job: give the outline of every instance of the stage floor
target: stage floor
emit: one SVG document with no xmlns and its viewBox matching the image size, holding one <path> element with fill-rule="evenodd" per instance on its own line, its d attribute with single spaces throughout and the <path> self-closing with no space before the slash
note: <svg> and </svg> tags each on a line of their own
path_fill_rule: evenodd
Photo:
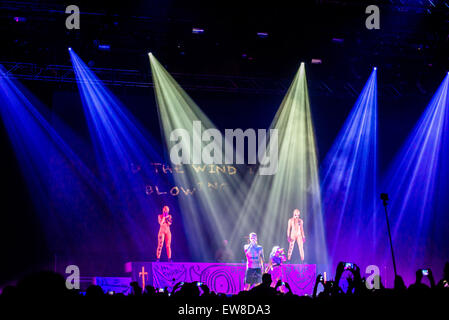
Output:
<svg viewBox="0 0 449 320">
<path fill-rule="evenodd" d="M 245 264 L 241 263 L 179 263 L 157 262 L 129 262 L 125 264 L 125 271 L 131 274 L 132 281 L 137 281 L 140 286 L 151 285 L 157 288 L 163 288 L 167 287 L 171 290 L 174 285 L 180 281 L 187 282 L 199 281 L 204 283 L 213 291 L 217 293 L 235 294 L 243 290 L 245 270 Z M 316 277 L 316 265 L 312 264 L 286 264 L 282 266 L 284 281 L 288 282 L 294 294 L 301 295 L 311 295 Z"/>
</svg>

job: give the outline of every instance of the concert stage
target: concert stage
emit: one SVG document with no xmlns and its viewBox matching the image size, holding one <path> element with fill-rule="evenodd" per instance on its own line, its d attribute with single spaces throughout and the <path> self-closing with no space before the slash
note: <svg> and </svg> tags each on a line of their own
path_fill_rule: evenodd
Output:
<svg viewBox="0 0 449 320">
<path fill-rule="evenodd" d="M 129 262 L 125 264 L 125 271 L 131 274 L 132 280 L 138 282 L 141 287 L 150 284 L 157 288 L 163 288 L 167 287 L 171 290 L 174 285 L 180 281 L 187 282 L 199 281 L 205 283 L 211 290 L 218 293 L 235 294 L 243 290 L 243 286 L 245 271 L 245 264 L 241 263 L 175 263 L 153 262 Z M 316 274 L 316 265 L 312 264 L 298 265 L 300 264 L 284 264 L 282 268 L 285 282 L 288 282 L 294 294 L 301 295 L 312 295 Z"/>
</svg>

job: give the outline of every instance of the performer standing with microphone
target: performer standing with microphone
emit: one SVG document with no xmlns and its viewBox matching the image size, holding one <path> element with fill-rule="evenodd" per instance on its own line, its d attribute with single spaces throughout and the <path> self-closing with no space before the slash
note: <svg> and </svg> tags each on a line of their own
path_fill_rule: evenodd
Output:
<svg viewBox="0 0 449 320">
<path fill-rule="evenodd" d="M 165 239 L 167 255 L 169 262 L 171 262 L 171 235 L 170 226 L 172 223 L 172 217 L 169 213 L 169 207 L 164 205 L 162 214 L 158 215 L 158 220 L 160 227 L 158 234 L 158 240 L 157 253 L 156 251 L 157 257 L 157 261 L 159 263 L 163 245 Z"/>
<path fill-rule="evenodd" d="M 245 275 L 245 283 L 244 290 L 247 291 L 251 288 L 252 285 L 257 286 L 262 282 L 262 273 L 264 261 L 263 247 L 257 244 L 257 237 L 256 233 L 249 233 L 249 239 L 250 243 L 244 246 L 244 251 L 247 259 L 247 263 Z"/>
</svg>

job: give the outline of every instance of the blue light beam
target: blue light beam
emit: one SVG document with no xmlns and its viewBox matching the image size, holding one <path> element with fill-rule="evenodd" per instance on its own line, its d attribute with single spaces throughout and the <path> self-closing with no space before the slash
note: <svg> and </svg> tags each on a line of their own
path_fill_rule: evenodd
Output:
<svg viewBox="0 0 449 320">
<path fill-rule="evenodd" d="M 374 68 L 371 74 L 334 143 L 326 157 L 321 169 L 322 175 L 322 195 L 325 214 L 326 231 L 330 257 L 335 265 L 340 261 L 355 261 L 361 266 L 373 263 L 372 259 L 375 248 L 377 228 L 371 217 L 376 214 L 377 155 L 377 72 Z"/>
<path fill-rule="evenodd" d="M 404 276 L 410 282 L 414 281 L 416 269 L 426 266 L 434 267 L 434 275 L 436 270 L 442 270 L 444 261 L 449 255 L 449 244 L 447 240 L 448 216 L 448 195 L 449 147 L 448 134 L 449 118 L 448 89 L 449 75 L 446 75 L 427 107 L 419 121 L 395 158 L 383 183 L 385 191 L 389 193 L 391 201 L 389 210 L 391 218 L 393 241 L 398 269 L 398 273 Z M 391 267 L 388 257 L 389 251 L 384 254 L 386 264 Z"/>
<path fill-rule="evenodd" d="M 41 226 L 45 231 L 47 248 L 52 252 L 66 252 L 78 250 L 91 250 L 90 243 L 101 244 L 104 234 L 82 226 L 100 224 L 101 216 L 94 214 L 88 208 L 98 208 L 97 204 L 100 198 L 106 203 L 108 196 L 102 189 L 98 181 L 62 137 L 54 128 L 55 124 L 62 130 L 68 130 L 55 116 L 50 114 L 46 108 L 22 86 L 16 81 L 8 77 L 3 66 L 0 66 L 0 112 L 7 133 L 9 137 L 29 192 L 35 206 Z M 49 120 L 51 115 L 51 124 Z"/>
<path fill-rule="evenodd" d="M 69 51 L 77 81 L 90 133 L 96 152 L 96 158 L 99 168 L 103 168 L 105 185 L 109 185 L 115 198 L 115 202 L 110 204 L 110 209 L 115 215 L 116 219 L 122 221 L 133 244 L 141 252 L 149 255 L 148 243 L 154 243 L 156 239 L 156 229 L 152 231 L 147 227 L 157 220 L 156 215 L 165 203 L 159 203 L 145 194 L 145 186 L 147 182 L 155 183 L 160 178 L 149 164 L 161 162 L 155 147 L 155 142 L 142 126 L 125 108 L 121 103 L 106 87 L 102 82 L 86 65 L 73 49 Z M 138 172 L 132 168 L 139 168 Z"/>
</svg>

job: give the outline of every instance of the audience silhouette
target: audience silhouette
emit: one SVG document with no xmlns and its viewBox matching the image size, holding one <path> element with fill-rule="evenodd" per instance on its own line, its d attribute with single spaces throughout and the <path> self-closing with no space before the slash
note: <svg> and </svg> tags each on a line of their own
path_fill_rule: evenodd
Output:
<svg viewBox="0 0 449 320">
<path fill-rule="evenodd" d="M 143 301 L 152 308 L 159 308 L 164 306 L 167 312 L 179 312 L 172 306 L 181 306 L 188 303 L 211 305 L 221 305 L 225 304 L 242 305 L 252 304 L 256 306 L 266 305 L 281 306 L 276 309 L 279 316 L 288 314 L 292 309 L 305 310 L 319 310 L 322 315 L 327 313 L 331 316 L 338 306 L 344 305 L 351 310 L 357 307 L 370 308 L 374 306 L 388 306 L 401 310 L 406 310 L 409 306 L 411 311 L 421 305 L 429 306 L 438 301 L 447 301 L 449 297 L 449 262 L 445 265 L 443 277 L 436 286 L 431 269 L 420 269 L 416 271 L 416 281 L 407 288 L 401 276 L 396 276 L 394 282 L 394 288 L 390 289 L 380 286 L 374 287 L 366 284 L 366 280 L 361 277 L 360 268 L 355 264 L 351 264 L 340 262 L 337 267 L 335 274 L 335 279 L 326 281 L 321 274 L 317 275 L 312 296 L 300 297 L 293 294 L 289 284 L 285 282 L 278 281 L 275 287 L 271 287 L 272 280 L 271 275 L 267 273 L 263 275 L 261 284 L 248 291 L 242 291 L 236 295 L 230 295 L 212 292 L 206 284 L 199 282 L 177 282 L 172 289 L 164 288 L 156 288 L 148 284 L 143 290 L 136 281 L 130 284 L 131 289 L 127 295 L 110 292 L 104 292 L 99 285 L 91 285 L 84 291 L 67 289 L 64 277 L 57 273 L 46 271 L 35 273 L 25 277 L 16 284 L 4 287 L 0 296 L 0 302 L 10 299 L 22 300 L 22 298 L 47 299 L 61 298 L 66 300 L 75 299 L 79 301 L 102 301 L 108 305 L 109 301 L 115 301 L 114 306 L 120 303 L 137 303 Z M 285 286 L 287 292 L 279 290 L 280 286 Z M 382 283 L 380 277 L 378 283 Z M 440 305 L 445 308 L 445 304 Z"/>
</svg>

